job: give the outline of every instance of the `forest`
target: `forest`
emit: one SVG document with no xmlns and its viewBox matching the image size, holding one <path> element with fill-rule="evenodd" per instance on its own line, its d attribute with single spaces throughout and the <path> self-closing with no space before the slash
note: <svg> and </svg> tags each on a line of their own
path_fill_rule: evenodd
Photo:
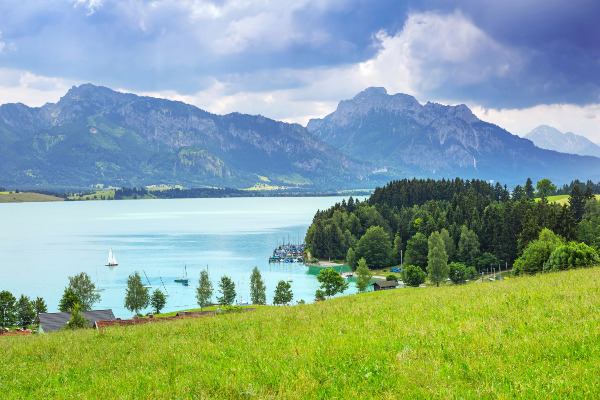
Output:
<svg viewBox="0 0 600 400">
<path fill-rule="evenodd" d="M 523 186 L 517 185 L 512 191 L 498 183 L 493 184 L 482 180 L 464 180 L 457 178 L 453 180 L 412 179 L 396 180 L 376 189 L 369 199 L 362 202 L 350 198 L 327 209 L 316 213 L 306 235 L 307 248 L 312 258 L 346 260 L 351 264 L 364 257 L 370 269 L 385 268 L 402 264 L 418 266 L 426 271 L 432 236 L 439 235 L 444 243 L 447 263 L 459 262 L 480 272 L 498 268 L 515 266 L 517 272 L 532 273 L 551 267 L 548 263 L 551 252 L 560 246 L 568 246 L 573 255 L 562 264 L 570 261 L 578 265 L 598 257 L 596 250 L 600 244 L 600 204 L 594 195 L 600 185 L 575 181 L 561 189 L 571 195 L 567 203 L 562 205 L 548 201 L 547 196 L 558 192 L 556 187 L 546 178 L 534 186 L 530 178 Z M 546 254 L 531 267 L 523 264 L 522 258 L 527 249 L 542 238 L 546 244 Z M 561 268 L 557 260 L 556 255 L 554 268 Z"/>
</svg>

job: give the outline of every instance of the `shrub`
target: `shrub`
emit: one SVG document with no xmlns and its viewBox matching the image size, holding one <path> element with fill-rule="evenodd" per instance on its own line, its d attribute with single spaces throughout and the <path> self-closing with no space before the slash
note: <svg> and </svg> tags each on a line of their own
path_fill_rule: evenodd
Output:
<svg viewBox="0 0 600 400">
<path fill-rule="evenodd" d="M 398 280 L 396 276 L 392 274 L 390 274 L 386 276 L 386 281 L 396 281 Z"/>
<path fill-rule="evenodd" d="M 551 271 L 564 270 L 578 268 L 600 264 L 600 258 L 594 249 L 584 243 L 579 243 L 571 242 L 569 243 L 558 247 L 552 252 L 544 266 L 544 271 Z"/>
<path fill-rule="evenodd" d="M 416 287 L 425 282 L 426 274 L 419 266 L 409 265 L 403 269 L 401 274 L 404 284 L 408 286 Z"/>
<path fill-rule="evenodd" d="M 463 263 L 453 262 L 449 264 L 450 273 L 449 271 L 449 277 L 453 283 L 457 284 L 464 283 L 468 279 L 470 279 L 469 274 L 467 271 L 467 267 Z M 469 267 L 474 268 L 475 267 Z"/>
</svg>

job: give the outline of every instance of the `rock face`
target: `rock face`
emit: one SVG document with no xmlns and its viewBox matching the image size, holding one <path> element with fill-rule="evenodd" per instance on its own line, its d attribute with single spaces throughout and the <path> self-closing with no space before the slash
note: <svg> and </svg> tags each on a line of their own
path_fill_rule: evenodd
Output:
<svg viewBox="0 0 600 400">
<path fill-rule="evenodd" d="M 566 153 L 591 156 L 600 157 L 600 146 L 583 136 L 577 135 L 571 132 L 563 133 L 557 129 L 546 125 L 541 125 L 524 136 L 533 142 L 536 146 L 544 149 L 553 150 Z"/>
<path fill-rule="evenodd" d="M 242 188 L 262 183 L 278 186 L 297 186 L 317 189 L 351 187 L 368 178 L 371 167 L 364 163 L 354 161 L 312 135 L 299 124 L 289 124 L 262 117 L 235 113 L 222 116 L 212 114 L 185 103 L 121 93 L 88 84 L 73 88 L 55 104 L 47 104 L 39 108 L 31 108 L 21 104 L 0 105 L 0 150 L 3 159 L 0 165 L 0 185 L 86 186 L 101 183 L 106 185 L 135 186 L 164 183 L 191 187 L 212 186 Z"/>
<path fill-rule="evenodd" d="M 312 119 L 306 128 L 316 136 L 353 158 L 374 163 L 381 170 L 387 170 L 391 175 L 405 177 L 453 178 L 458 177 L 496 180 L 509 184 L 523 184 L 527 177 L 538 179 L 549 178 L 557 182 L 566 182 L 576 178 L 600 179 L 600 159 L 563 154 L 538 148 L 530 141 L 511 134 L 498 126 L 479 120 L 466 105 L 446 106 L 434 103 L 420 104 L 414 97 L 403 94 L 388 95 L 384 88 L 368 88 L 352 99 L 340 102 L 336 111 L 322 119 Z"/>
</svg>

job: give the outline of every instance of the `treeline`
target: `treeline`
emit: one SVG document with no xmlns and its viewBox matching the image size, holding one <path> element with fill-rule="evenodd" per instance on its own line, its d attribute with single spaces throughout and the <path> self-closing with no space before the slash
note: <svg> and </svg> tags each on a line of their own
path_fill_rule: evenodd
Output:
<svg viewBox="0 0 600 400">
<path fill-rule="evenodd" d="M 428 238 L 435 232 L 439 232 L 444 240 L 449 262 L 460 262 L 484 272 L 491 267 L 510 265 L 519 257 L 530 242 L 537 239 L 542 229 L 546 228 L 568 241 L 576 240 L 597 248 L 600 243 L 600 207 L 594 198 L 592 186 L 581 189 L 576 183 L 573 187 L 569 204 L 561 205 L 548 202 L 544 196 L 552 185 L 548 179 L 538 182 L 536 189 L 529 178 L 523 187 L 518 186 L 510 193 L 506 186 L 478 180 L 399 180 L 377 189 L 367 201 L 359 202 L 351 198 L 336 204 L 327 210 L 317 212 L 306 234 L 306 243 L 312 257 L 338 259 L 365 259 L 371 269 L 399 265 L 403 259 L 404 265 L 413 264 L 425 270 L 428 260 Z M 539 194 L 543 197 L 537 201 L 533 198 Z"/>
</svg>

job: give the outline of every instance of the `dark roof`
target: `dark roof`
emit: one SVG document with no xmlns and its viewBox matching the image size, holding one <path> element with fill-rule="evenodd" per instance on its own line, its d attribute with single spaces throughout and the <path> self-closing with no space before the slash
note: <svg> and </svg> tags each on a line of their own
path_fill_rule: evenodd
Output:
<svg viewBox="0 0 600 400">
<path fill-rule="evenodd" d="M 394 286 L 394 287 L 399 285 L 397 281 L 379 281 L 372 284 L 374 286 L 376 285 L 380 287 L 390 287 Z"/>
<path fill-rule="evenodd" d="M 36 319 L 44 332 L 51 332 L 63 329 L 68 321 L 71 319 L 71 312 L 59 312 L 55 313 L 39 313 Z M 91 329 L 95 327 L 95 322 L 101 320 L 115 320 L 115 317 L 111 309 L 106 310 L 98 310 L 84 311 L 82 312 L 83 316 L 89 320 Z"/>
</svg>

